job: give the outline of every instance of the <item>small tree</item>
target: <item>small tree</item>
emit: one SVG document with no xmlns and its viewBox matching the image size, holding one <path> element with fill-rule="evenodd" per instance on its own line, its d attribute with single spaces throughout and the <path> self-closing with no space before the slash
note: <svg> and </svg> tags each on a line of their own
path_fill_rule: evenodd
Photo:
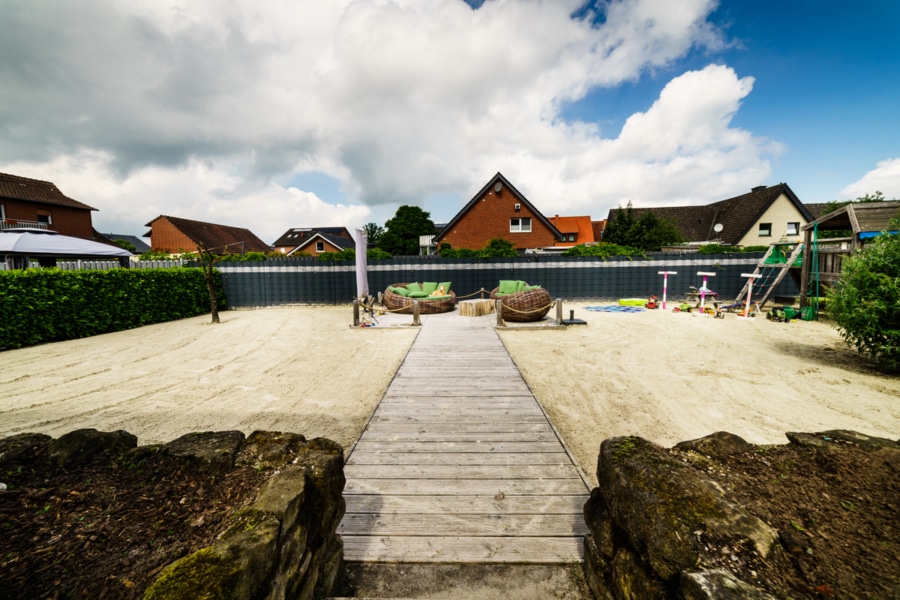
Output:
<svg viewBox="0 0 900 600">
<path fill-rule="evenodd" d="M 885 233 L 874 240 L 852 256 L 843 261 L 840 279 L 827 294 L 827 313 L 835 322 L 843 338 L 859 352 L 872 358 L 885 370 L 893 373 L 900 372 L 900 234 L 892 235 Z M 900 229 L 900 217 L 890 224 L 893 229 Z"/>
<path fill-rule="evenodd" d="M 213 254 L 206 248 L 204 244 L 200 243 L 197 247 L 198 251 L 198 259 L 202 267 L 209 294 L 211 313 L 211 323 L 220 323 L 215 285 L 214 265 L 221 260 L 221 256 Z"/>
<path fill-rule="evenodd" d="M 511 241 L 501 238 L 492 238 L 487 243 L 483 249 L 479 251 L 479 256 L 483 258 L 501 257 L 512 258 L 520 256 Z"/>
<path fill-rule="evenodd" d="M 386 230 L 380 237 L 378 247 L 395 256 L 402 255 L 417 255 L 419 251 L 419 237 L 423 235 L 433 235 L 435 231 L 434 224 L 429 213 L 416 206 L 403 205 L 399 207 L 394 217 L 385 222 Z"/>
</svg>

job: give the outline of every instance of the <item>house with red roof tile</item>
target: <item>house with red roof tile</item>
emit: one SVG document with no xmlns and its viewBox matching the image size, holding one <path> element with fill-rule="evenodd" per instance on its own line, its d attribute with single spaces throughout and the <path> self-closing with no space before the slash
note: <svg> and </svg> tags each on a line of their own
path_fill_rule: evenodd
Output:
<svg viewBox="0 0 900 600">
<path fill-rule="evenodd" d="M 10 174 L 0 173 L 0 229 L 27 227 L 52 230 L 64 235 L 98 241 L 100 236 L 94 230 L 92 224 L 92 211 L 98 210 L 65 195 L 52 182 L 27 178 Z"/>
<path fill-rule="evenodd" d="M 170 253 L 195 252 L 201 245 L 214 254 L 243 254 L 247 252 L 267 252 L 272 249 L 248 229 L 197 221 L 171 216 L 161 215 L 145 225 L 152 229 L 143 236 L 151 238 L 151 247 L 153 251 Z"/>
</svg>

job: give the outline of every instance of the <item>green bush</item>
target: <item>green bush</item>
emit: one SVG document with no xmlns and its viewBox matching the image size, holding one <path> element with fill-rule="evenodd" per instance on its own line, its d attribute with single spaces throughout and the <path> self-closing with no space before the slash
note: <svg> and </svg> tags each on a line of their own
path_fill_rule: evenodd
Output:
<svg viewBox="0 0 900 600">
<path fill-rule="evenodd" d="M 563 256 L 597 256 L 605 259 L 612 256 L 621 256 L 630 257 L 639 256 L 646 259 L 646 254 L 641 250 L 636 248 L 610 243 L 601 243 L 591 245 L 579 244 L 569 249 L 562 253 Z"/>
<path fill-rule="evenodd" d="M 209 296 L 201 269 L 185 268 L 166 269 L 119 269 L 100 271 L 63 271 L 51 269 L 0 272 L 0 314 L 0 349 L 8 349 L 54 341 L 79 338 L 199 315 L 210 311 Z M 219 306 L 225 305 L 219 279 Z"/>
<path fill-rule="evenodd" d="M 900 372 L 900 235 L 881 235 L 854 255 L 843 261 L 840 279 L 827 295 L 827 313 L 835 322 L 843 338 L 859 352 L 872 358 L 887 372 Z"/>
<path fill-rule="evenodd" d="M 440 256 L 444 258 L 514 258 L 520 256 L 512 242 L 502 238 L 491 238 L 481 250 L 473 250 L 466 248 L 461 248 L 453 249 L 447 243 L 441 244 L 439 252 Z"/>
<path fill-rule="evenodd" d="M 698 254 L 740 253 L 747 253 L 764 252 L 768 251 L 769 246 L 728 246 L 716 244 L 703 244 L 698 249 Z"/>
</svg>

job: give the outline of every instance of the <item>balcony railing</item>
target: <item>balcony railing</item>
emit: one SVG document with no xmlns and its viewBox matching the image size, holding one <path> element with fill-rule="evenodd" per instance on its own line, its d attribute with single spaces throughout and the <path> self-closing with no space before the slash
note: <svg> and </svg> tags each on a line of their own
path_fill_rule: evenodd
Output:
<svg viewBox="0 0 900 600">
<path fill-rule="evenodd" d="M 21 228 L 34 228 L 48 230 L 50 229 L 49 224 L 35 221 L 7 219 L 0 222 L 0 231 Z"/>
</svg>

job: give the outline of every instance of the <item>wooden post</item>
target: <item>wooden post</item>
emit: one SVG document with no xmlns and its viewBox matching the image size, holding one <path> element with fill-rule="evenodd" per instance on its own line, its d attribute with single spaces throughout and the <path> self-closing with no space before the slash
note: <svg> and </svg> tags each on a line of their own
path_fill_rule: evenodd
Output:
<svg viewBox="0 0 900 600">
<path fill-rule="evenodd" d="M 561 299 L 557 298 L 556 301 L 556 321 L 557 325 L 562 325 L 563 317 L 563 308 Z"/>
<path fill-rule="evenodd" d="M 808 306 L 808 294 L 809 282 L 812 274 L 811 271 L 812 267 L 811 262 L 811 241 L 813 230 L 808 228 L 804 233 L 803 252 L 801 271 L 800 298 L 800 308 Z"/>
<path fill-rule="evenodd" d="M 760 275 L 755 273 L 748 274 L 744 273 L 746 274 L 741 274 L 741 277 L 748 278 L 747 290 L 747 294 L 745 304 L 745 309 L 743 317 L 738 318 L 749 319 L 749 315 L 752 297 L 752 287 L 754 279 Z"/>
<path fill-rule="evenodd" d="M 497 315 L 497 319 L 496 323 L 497 327 L 505 325 L 502 316 L 502 303 L 500 299 L 495 300 L 495 310 Z"/>
<path fill-rule="evenodd" d="M 360 317 L 359 302 L 358 298 L 354 298 L 353 303 L 353 326 L 358 327 L 360 323 Z"/>
<path fill-rule="evenodd" d="M 421 326 L 420 316 L 419 309 L 419 304 L 418 300 L 413 300 L 413 321 L 412 326 Z"/>
</svg>

